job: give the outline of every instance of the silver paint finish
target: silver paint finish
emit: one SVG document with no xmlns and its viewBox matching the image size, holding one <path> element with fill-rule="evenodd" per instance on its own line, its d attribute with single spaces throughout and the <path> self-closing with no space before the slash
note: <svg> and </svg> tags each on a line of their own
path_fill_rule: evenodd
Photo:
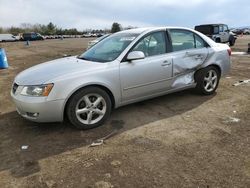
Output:
<svg viewBox="0 0 250 188">
<path fill-rule="evenodd" d="M 64 110 L 67 101 L 74 92 L 81 88 L 93 85 L 104 87 L 111 92 L 115 102 L 114 107 L 116 108 L 124 105 L 159 96 L 169 93 L 189 88 L 195 87 L 194 74 L 199 69 L 212 65 L 216 65 L 220 68 L 222 76 L 228 73 L 231 65 L 229 56 L 227 50 L 230 48 L 224 44 L 218 44 L 204 35 L 191 29 L 175 27 L 162 27 L 158 28 L 144 28 L 128 30 L 121 32 L 138 33 L 139 35 L 119 56 L 118 58 L 111 62 L 103 63 L 89 61 L 78 59 L 76 56 L 72 57 L 62 58 L 32 67 L 18 74 L 14 80 L 19 86 L 15 94 L 10 93 L 21 115 L 31 120 L 41 122 L 50 122 L 63 121 Z M 206 48 L 185 50 L 158 55 L 130 61 L 122 61 L 131 48 L 145 35 L 152 32 L 161 31 L 165 31 L 168 29 L 184 29 L 197 34 L 208 43 L 210 47 Z M 53 82 L 54 86 L 48 97 L 32 97 L 20 95 L 22 87 L 26 85 L 33 85 L 46 84 Z M 27 117 L 26 112 L 35 113 L 39 113 L 38 118 L 33 118 Z"/>
<path fill-rule="evenodd" d="M 208 71 L 208 72 L 204 79 L 204 89 L 208 92 L 209 92 L 213 91 L 216 87 L 218 83 L 218 76 L 216 72 L 217 71 L 212 70 Z"/>
</svg>

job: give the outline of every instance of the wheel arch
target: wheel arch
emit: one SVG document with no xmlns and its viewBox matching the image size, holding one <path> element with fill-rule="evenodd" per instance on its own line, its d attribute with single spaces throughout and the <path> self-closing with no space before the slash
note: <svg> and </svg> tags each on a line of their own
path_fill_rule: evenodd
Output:
<svg viewBox="0 0 250 188">
<path fill-rule="evenodd" d="M 214 67 L 219 71 L 219 75 L 221 78 L 221 75 L 222 71 L 220 66 L 216 64 L 212 64 L 207 67 Z"/>
<path fill-rule="evenodd" d="M 66 111 L 68 103 L 73 95 L 80 90 L 90 87 L 97 87 L 104 90 L 109 96 L 111 101 L 112 109 L 115 108 L 115 100 L 114 95 L 111 90 L 107 87 L 103 85 L 99 84 L 91 84 L 89 85 L 85 85 L 78 88 L 71 93 L 69 95 L 65 101 L 63 108 L 63 118 L 64 120 L 66 116 L 67 118 L 66 113 Z"/>
<path fill-rule="evenodd" d="M 220 43 L 221 43 L 221 38 L 217 36 L 215 39 L 215 42 Z"/>
<path fill-rule="evenodd" d="M 218 70 L 220 78 L 221 76 L 222 71 L 220 66 L 216 64 L 211 64 L 207 66 L 202 68 L 203 69 L 207 68 L 208 67 L 214 67 Z M 196 82 L 196 75 L 199 70 L 202 70 L 201 69 L 197 70 L 194 74 L 194 78 Z"/>
</svg>

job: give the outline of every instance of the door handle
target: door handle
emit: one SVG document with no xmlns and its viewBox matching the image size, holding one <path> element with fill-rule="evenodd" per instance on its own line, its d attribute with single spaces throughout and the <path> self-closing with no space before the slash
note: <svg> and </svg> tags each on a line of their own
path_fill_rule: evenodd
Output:
<svg viewBox="0 0 250 188">
<path fill-rule="evenodd" d="M 191 57 L 197 60 L 199 59 L 203 59 L 203 55 L 198 53 L 192 53 L 186 52 L 185 57 Z"/>
<path fill-rule="evenodd" d="M 163 60 L 162 66 L 167 66 L 171 65 L 171 61 L 165 60 L 164 62 Z"/>
<path fill-rule="evenodd" d="M 199 54 L 200 55 L 196 55 L 195 58 L 194 56 L 195 60 L 202 60 L 203 59 L 203 55 Z"/>
</svg>

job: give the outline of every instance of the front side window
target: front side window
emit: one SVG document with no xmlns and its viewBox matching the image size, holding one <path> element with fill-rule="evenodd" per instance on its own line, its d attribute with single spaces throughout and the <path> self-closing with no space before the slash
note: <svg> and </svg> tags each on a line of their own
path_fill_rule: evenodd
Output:
<svg viewBox="0 0 250 188">
<path fill-rule="evenodd" d="M 116 33 L 102 40 L 84 53 L 82 55 L 78 56 L 79 59 L 90 60 L 88 61 L 105 62 L 109 62 L 115 60 L 125 49 L 139 34 L 133 33 Z"/>
<path fill-rule="evenodd" d="M 172 45 L 174 53 L 176 51 L 180 51 L 184 50 L 201 48 L 206 47 L 206 43 L 201 37 L 194 33 L 190 31 L 178 29 L 172 29 L 170 30 L 170 34 L 172 41 Z"/>
<path fill-rule="evenodd" d="M 31 36 L 31 38 L 36 38 L 37 35 L 34 33 L 32 33 Z"/>
<path fill-rule="evenodd" d="M 226 25 L 224 25 L 224 32 L 227 32 L 228 30 L 228 26 Z"/>
<path fill-rule="evenodd" d="M 222 32 L 223 32 L 223 26 L 221 24 L 219 27 L 219 31 Z"/>
<path fill-rule="evenodd" d="M 150 34 L 142 38 L 132 50 L 133 51 L 142 51 L 145 55 L 145 57 L 153 56 L 162 54 L 166 53 L 166 45 L 165 32 L 156 32 L 151 34 Z"/>
</svg>

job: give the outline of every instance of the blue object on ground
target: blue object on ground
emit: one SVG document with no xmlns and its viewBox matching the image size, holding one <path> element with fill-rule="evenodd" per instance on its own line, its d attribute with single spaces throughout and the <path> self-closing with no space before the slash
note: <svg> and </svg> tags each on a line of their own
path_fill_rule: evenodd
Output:
<svg viewBox="0 0 250 188">
<path fill-rule="evenodd" d="M 2 48 L 0 48 L 0 69 L 7 69 L 9 67 L 8 64 L 7 57 L 4 49 Z"/>
</svg>

